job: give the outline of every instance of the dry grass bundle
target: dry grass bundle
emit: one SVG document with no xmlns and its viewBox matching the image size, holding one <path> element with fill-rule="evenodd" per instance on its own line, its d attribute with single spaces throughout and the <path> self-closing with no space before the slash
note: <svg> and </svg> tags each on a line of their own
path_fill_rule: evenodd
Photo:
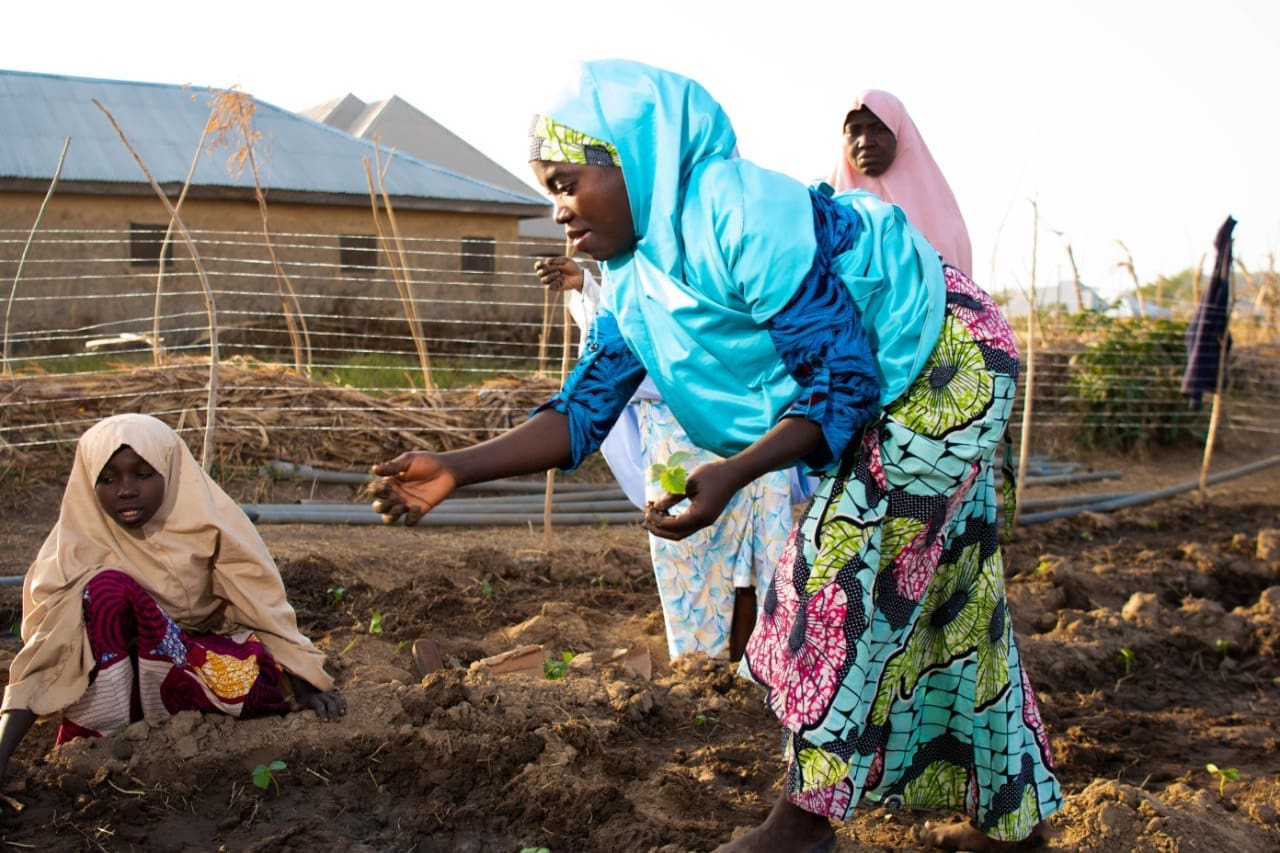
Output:
<svg viewBox="0 0 1280 853">
<path fill-rule="evenodd" d="M 225 472 L 257 468 L 275 458 L 331 469 L 358 469 L 410 449 L 450 450 L 488 438 L 523 419 L 532 408 L 556 391 L 549 379 L 502 379 L 477 388 L 430 395 L 412 394 L 383 400 L 353 389 L 324 385 L 281 365 L 236 359 L 220 364 L 218 417 L 214 436 L 215 462 Z M 209 368 L 207 361 L 193 360 L 161 366 L 134 367 L 107 374 L 24 374 L 0 385 L 0 412 L 5 440 L 0 446 L 0 473 L 28 484 L 60 481 L 66 471 L 72 445 L 83 431 L 102 418 L 121 412 L 149 412 L 177 429 L 198 449 L 205 417 Z"/>
</svg>

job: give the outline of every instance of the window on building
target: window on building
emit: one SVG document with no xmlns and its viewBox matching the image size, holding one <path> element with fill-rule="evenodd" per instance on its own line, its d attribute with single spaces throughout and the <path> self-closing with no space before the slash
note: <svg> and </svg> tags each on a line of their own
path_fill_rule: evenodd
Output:
<svg viewBox="0 0 1280 853">
<path fill-rule="evenodd" d="M 162 249 L 166 268 L 173 266 L 174 239 L 165 244 L 166 226 L 130 223 L 130 262 L 135 267 L 159 267 Z"/>
<path fill-rule="evenodd" d="M 339 262 L 342 272 L 370 274 L 380 266 L 377 238 L 369 235 L 339 235 Z"/>
<path fill-rule="evenodd" d="M 483 237 L 463 237 L 461 245 L 461 270 L 465 273 L 487 274 L 492 275 L 495 271 L 495 238 Z"/>
</svg>

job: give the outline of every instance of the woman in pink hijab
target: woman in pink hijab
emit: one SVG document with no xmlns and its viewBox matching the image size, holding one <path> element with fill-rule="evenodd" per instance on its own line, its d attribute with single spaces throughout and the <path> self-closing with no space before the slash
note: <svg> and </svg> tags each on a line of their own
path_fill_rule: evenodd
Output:
<svg viewBox="0 0 1280 853">
<path fill-rule="evenodd" d="M 842 155 L 828 181 L 836 191 L 860 188 L 902 208 L 913 225 L 921 231 L 946 262 L 967 274 L 972 274 L 972 249 L 966 226 L 952 191 L 915 125 L 899 99 L 890 93 L 878 90 L 865 90 L 857 96 L 845 117 L 843 126 L 844 140 Z"/>
</svg>

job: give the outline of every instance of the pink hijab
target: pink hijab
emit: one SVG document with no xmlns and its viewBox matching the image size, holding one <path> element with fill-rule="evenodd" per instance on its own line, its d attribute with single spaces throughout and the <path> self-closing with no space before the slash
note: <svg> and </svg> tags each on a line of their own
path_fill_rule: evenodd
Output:
<svg viewBox="0 0 1280 853">
<path fill-rule="evenodd" d="M 922 232 L 946 262 L 968 274 L 972 274 L 972 251 L 969 235 L 954 195 L 918 130 L 899 99 L 890 93 L 878 90 L 864 90 L 841 117 L 841 128 L 848 112 L 866 107 L 888 127 L 898 141 L 896 155 L 888 170 L 877 179 L 858 173 L 847 160 L 842 149 L 837 164 L 828 181 L 837 191 L 860 188 L 902 208 L 911 222 Z"/>
</svg>

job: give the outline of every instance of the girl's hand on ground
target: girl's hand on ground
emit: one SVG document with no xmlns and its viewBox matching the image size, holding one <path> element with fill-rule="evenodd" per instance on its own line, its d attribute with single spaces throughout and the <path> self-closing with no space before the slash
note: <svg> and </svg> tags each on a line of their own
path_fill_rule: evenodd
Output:
<svg viewBox="0 0 1280 853">
<path fill-rule="evenodd" d="M 535 262 L 534 269 L 542 284 L 550 289 L 558 291 L 575 290 L 579 291 L 583 288 L 584 279 L 583 270 L 577 263 L 567 256 L 560 256 L 552 258 L 542 258 Z"/>
<path fill-rule="evenodd" d="M 372 466 L 372 473 L 380 478 L 370 485 L 369 491 L 373 498 L 372 509 L 383 516 L 384 523 L 393 524 L 402 518 L 407 526 L 413 526 L 428 512 L 452 494 L 456 487 L 456 479 L 446 466 L 433 454 L 423 451 L 413 451 L 401 455 L 390 461 Z"/>
<path fill-rule="evenodd" d="M 290 680 L 293 686 L 295 710 L 314 710 L 322 721 L 337 721 L 346 714 L 347 706 L 345 698 L 337 691 L 320 691 L 304 679 L 289 673 Z"/>
<path fill-rule="evenodd" d="M 723 462 L 713 462 L 698 467 L 687 478 L 684 495 L 665 493 L 662 497 L 646 506 L 643 526 L 653 535 L 670 540 L 679 540 L 715 523 L 741 485 L 730 467 Z M 669 509 L 687 499 L 689 505 L 677 515 L 669 515 Z"/>
</svg>

